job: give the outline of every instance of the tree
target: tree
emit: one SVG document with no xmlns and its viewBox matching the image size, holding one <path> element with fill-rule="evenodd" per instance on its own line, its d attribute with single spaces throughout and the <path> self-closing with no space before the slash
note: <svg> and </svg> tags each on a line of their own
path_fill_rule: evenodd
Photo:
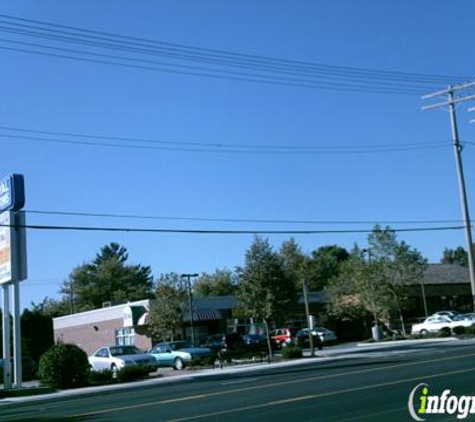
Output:
<svg viewBox="0 0 475 422">
<path fill-rule="evenodd" d="M 426 267 L 426 261 L 417 250 L 411 248 L 404 242 L 399 242 L 395 232 L 388 227 L 383 230 L 378 225 L 373 230 L 368 237 L 368 248 L 363 250 L 356 245 L 349 258 L 344 264 L 339 277 L 331 281 L 327 289 L 328 305 L 330 312 L 337 315 L 351 318 L 364 316 L 365 313 L 370 313 L 373 317 L 376 325 L 379 319 L 387 319 L 392 312 L 397 312 L 401 321 L 404 331 L 404 322 L 402 316 L 402 308 L 406 295 L 405 293 L 408 285 L 420 280 Z M 363 260 L 364 252 L 368 252 L 368 261 Z"/>
<path fill-rule="evenodd" d="M 454 249 L 445 248 L 443 252 L 443 256 L 440 262 L 444 264 L 451 264 L 460 265 L 468 268 L 468 255 L 466 249 L 461 246 Z M 475 245 L 472 245 L 472 250 L 475 255 Z"/>
<path fill-rule="evenodd" d="M 294 282 L 297 291 L 302 290 L 302 282 L 306 272 L 306 265 L 308 261 L 308 257 L 303 253 L 300 246 L 296 242 L 294 238 L 290 238 L 290 239 L 282 243 L 281 247 L 278 253 L 283 266 L 289 278 Z"/>
<path fill-rule="evenodd" d="M 127 265 L 128 255 L 126 249 L 115 242 L 103 247 L 91 263 L 85 263 L 73 269 L 68 280 L 64 282 L 60 291 L 63 295 L 63 300 L 70 303 L 70 312 L 90 310 L 101 307 L 104 302 L 111 301 L 131 301 L 149 298 L 153 297 L 153 280 L 150 266 L 134 265 Z"/>
<path fill-rule="evenodd" d="M 268 323 L 270 319 L 277 319 L 283 316 L 288 309 L 296 303 L 296 291 L 294 282 L 285 270 L 282 260 L 277 253 L 274 252 L 267 239 L 256 236 L 253 243 L 246 253 L 245 258 L 245 266 L 238 269 L 240 280 L 237 291 L 237 297 L 242 307 L 252 316 L 263 321 L 267 331 L 269 350 L 269 355 L 272 355 L 269 336 Z"/>
<path fill-rule="evenodd" d="M 380 264 L 374 261 L 370 263 L 365 261 L 362 256 L 361 251 L 356 245 L 349 258 L 343 265 L 339 276 L 331 281 L 325 290 L 327 295 L 327 304 L 329 312 L 334 315 L 346 319 L 365 318 L 368 314 L 372 315 L 375 321 L 387 315 L 391 301 L 391 295 L 387 281 L 380 269 Z"/>
<path fill-rule="evenodd" d="M 37 362 L 39 362 L 39 357 L 54 345 L 54 338 L 52 317 L 43 313 L 41 309 L 34 309 L 30 310 L 26 309 L 22 312 L 21 319 L 22 343 L 23 355 L 30 356 Z"/>
<path fill-rule="evenodd" d="M 199 297 L 232 295 L 235 293 L 237 282 L 237 275 L 228 269 L 216 269 L 214 273 L 212 274 L 203 273 L 194 285 L 193 290 L 194 294 Z"/>
<path fill-rule="evenodd" d="M 69 302 L 64 299 L 54 299 L 47 296 L 39 303 L 32 302 L 31 305 L 32 312 L 39 312 L 44 315 L 54 318 L 66 315 L 70 313 L 71 307 Z"/>
<path fill-rule="evenodd" d="M 169 273 L 167 274 L 161 274 L 156 284 L 155 299 L 151 305 L 150 314 L 150 325 L 149 323 L 150 332 L 155 339 L 160 340 L 174 340 L 177 332 L 181 332 L 183 325 L 183 316 L 187 295 L 187 287 L 185 283 L 179 275 L 175 273 Z"/>
<path fill-rule="evenodd" d="M 381 265 L 381 269 L 389 283 L 390 290 L 393 296 L 394 304 L 393 308 L 397 313 L 400 320 L 404 336 L 405 334 L 404 320 L 402 313 L 402 306 L 407 296 L 406 293 L 408 285 L 414 284 L 422 279 L 427 263 L 418 250 L 413 249 L 403 241 L 399 243 L 396 233 L 387 226 L 384 230 L 376 225 L 372 232 L 368 237 L 369 246 L 368 251 L 370 258 Z"/>
<path fill-rule="evenodd" d="M 330 280 L 338 276 L 341 270 L 342 263 L 344 263 L 349 257 L 348 251 L 344 248 L 334 245 L 327 246 L 323 246 L 312 252 L 311 257 L 308 259 L 307 270 L 309 282 L 309 286 L 312 291 L 321 291 L 329 284 Z"/>
</svg>

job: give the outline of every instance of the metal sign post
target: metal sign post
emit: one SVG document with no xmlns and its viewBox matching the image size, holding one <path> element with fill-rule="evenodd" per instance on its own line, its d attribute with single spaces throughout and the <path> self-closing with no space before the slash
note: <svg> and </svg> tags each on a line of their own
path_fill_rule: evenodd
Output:
<svg viewBox="0 0 475 422">
<path fill-rule="evenodd" d="M 21 388 L 22 384 L 21 323 L 19 282 L 27 278 L 26 249 L 25 217 L 23 212 L 18 212 L 25 204 L 23 175 L 11 175 L 0 182 L 0 282 L 3 292 L 3 316 L 2 320 L 3 334 L 4 380 L 4 390 L 12 388 L 12 364 L 10 330 L 10 285 L 13 290 L 13 335 L 14 343 L 13 348 L 14 360 L 15 388 Z"/>
</svg>

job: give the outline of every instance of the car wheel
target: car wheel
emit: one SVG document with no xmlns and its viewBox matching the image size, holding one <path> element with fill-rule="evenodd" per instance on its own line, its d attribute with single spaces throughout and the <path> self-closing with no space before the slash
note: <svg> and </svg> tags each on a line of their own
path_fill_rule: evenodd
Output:
<svg viewBox="0 0 475 422">
<path fill-rule="evenodd" d="M 185 365 L 182 359 L 178 357 L 174 360 L 174 369 L 177 370 L 182 370 L 185 366 Z"/>
<path fill-rule="evenodd" d="M 420 334 L 423 335 L 427 335 L 428 333 L 429 332 L 425 329 L 424 329 L 420 331 Z"/>
<path fill-rule="evenodd" d="M 110 370 L 112 371 L 112 376 L 115 380 L 117 377 L 118 369 L 116 365 L 115 364 L 111 364 Z"/>
</svg>

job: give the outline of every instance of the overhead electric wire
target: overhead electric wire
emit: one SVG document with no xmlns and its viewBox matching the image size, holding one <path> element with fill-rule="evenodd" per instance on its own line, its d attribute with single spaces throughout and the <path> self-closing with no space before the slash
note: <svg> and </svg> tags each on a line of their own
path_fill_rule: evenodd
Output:
<svg viewBox="0 0 475 422">
<path fill-rule="evenodd" d="M 83 231 L 92 232 L 90 231 L 136 233 L 191 234 L 222 235 L 238 235 L 261 234 L 284 234 L 288 235 L 319 234 L 340 234 L 363 233 L 371 233 L 373 229 L 349 230 L 263 230 L 259 229 L 249 230 L 224 230 L 186 229 L 142 228 L 122 227 L 88 226 L 45 225 L 28 224 L 22 225 L 12 225 L 0 224 L 0 227 L 12 227 L 36 230 L 63 231 Z M 464 229 L 466 226 L 444 226 L 442 227 L 418 228 L 390 228 L 394 232 L 422 232 L 435 231 L 458 230 Z"/>
<path fill-rule="evenodd" d="M 64 25 L 56 24 L 48 22 L 15 17 L 10 15 L 0 14 L 0 18 L 7 19 L 7 23 L 19 27 L 33 28 L 42 30 L 46 30 L 53 33 L 69 34 L 79 35 L 88 39 L 105 40 L 109 42 L 125 42 L 130 45 L 137 46 L 142 46 L 158 48 L 162 51 L 186 52 L 194 54 L 199 54 L 205 57 L 234 59 L 246 62 L 271 63 L 275 65 L 309 68 L 315 69 L 358 73 L 365 75 L 374 75 L 411 78 L 416 79 L 420 81 L 425 80 L 431 82 L 443 82 L 468 79 L 466 76 L 453 76 L 443 75 L 423 74 L 362 68 L 343 66 L 337 66 L 311 62 L 285 59 L 252 54 L 246 54 L 216 49 L 205 48 L 175 43 L 166 42 L 131 36 Z"/>
<path fill-rule="evenodd" d="M 102 41 L 93 41 L 74 38 L 75 34 L 65 33 L 72 36 L 60 36 L 31 31 L 18 30 L 0 25 L 0 31 L 36 37 L 49 40 L 67 42 L 76 44 L 123 51 L 138 54 L 145 54 L 182 60 L 195 61 L 202 63 L 213 64 L 236 67 L 244 69 L 257 70 L 297 76 L 315 77 L 328 79 L 348 81 L 354 79 L 375 79 L 378 81 L 370 81 L 372 84 L 377 85 L 385 86 L 389 88 L 418 89 L 422 87 L 413 85 L 401 84 L 399 82 L 424 83 L 434 83 L 434 80 L 412 80 L 406 77 L 405 78 L 376 75 L 366 75 L 337 72 L 333 70 L 327 70 L 297 69 L 286 66 L 280 66 L 264 64 L 248 63 L 242 63 L 234 61 L 218 59 L 211 60 L 200 57 L 166 52 L 166 51 L 140 47 L 141 48 L 112 44 L 107 39 L 95 37 L 88 37 L 98 39 Z M 179 64 L 148 61 L 146 62 L 160 65 L 189 68 L 204 71 L 202 70 L 210 71 L 209 68 L 185 66 Z M 235 74 L 242 74 L 242 72 L 227 72 Z M 383 83 L 377 80 L 383 80 Z M 43 46 L 38 47 L 48 48 Z"/>
<path fill-rule="evenodd" d="M 33 47 L 66 52 L 70 54 L 66 54 L 52 53 L 19 48 L 0 46 L 0 49 L 11 51 L 51 57 L 62 58 L 78 61 L 110 65 L 129 68 L 184 75 L 189 75 L 206 77 L 218 79 L 259 83 L 297 87 L 313 89 L 323 89 L 337 91 L 350 92 L 421 96 L 427 90 L 418 90 L 398 88 L 399 89 L 391 89 L 387 87 L 372 87 L 368 85 L 330 83 L 323 81 L 319 83 L 302 79 L 296 79 L 273 76 L 239 72 L 225 71 L 217 69 L 208 69 L 182 65 L 177 67 L 185 69 L 185 70 L 135 64 L 123 63 L 116 61 L 105 60 L 107 59 L 122 60 L 142 63 L 155 64 L 165 66 L 175 66 L 143 59 L 136 59 L 100 53 L 96 53 L 64 48 L 47 46 L 10 40 L 0 39 L 0 42 L 5 42 L 24 45 Z M 98 59 L 72 56 L 71 54 L 77 54 L 88 55 L 102 58 Z M 203 73 L 205 72 L 216 72 L 214 73 Z"/>
<path fill-rule="evenodd" d="M 35 210 L 34 209 L 24 211 L 28 214 L 64 216 L 89 217 L 102 218 L 127 219 L 160 220 L 183 221 L 212 222 L 235 223 L 289 224 L 310 224 L 339 225 L 346 225 L 351 224 L 358 225 L 369 224 L 374 225 L 378 224 L 382 225 L 395 224 L 439 224 L 462 223 L 462 220 L 404 220 L 375 220 L 371 221 L 367 220 L 322 220 L 266 219 L 221 218 L 187 217 L 165 216 L 137 215 L 131 214 L 103 213 L 61 211 Z"/>
<path fill-rule="evenodd" d="M 92 146 L 127 147 L 145 149 L 162 149 L 178 151 L 244 153 L 310 154 L 384 152 L 402 151 L 451 147 L 449 142 L 409 142 L 394 144 L 362 144 L 358 145 L 354 144 L 325 146 L 281 145 L 230 143 L 226 144 L 222 143 L 189 142 L 177 141 L 163 141 L 132 137 L 125 137 L 85 134 L 66 132 L 29 129 L 0 125 L 0 137 L 4 137 L 37 141 L 67 143 Z M 102 142 L 72 141 L 64 138 L 89 139 Z M 20 133 L 23 135 L 3 133 L 1 131 Z M 107 141 L 121 142 L 121 144 L 113 143 L 103 143 Z"/>
<path fill-rule="evenodd" d="M 311 150 L 307 151 L 299 150 L 255 150 L 233 149 L 209 149 L 197 147 L 198 148 L 185 147 L 181 148 L 165 146 L 131 145 L 125 144 L 91 142 L 49 138 L 31 136 L 4 134 L 0 133 L 0 137 L 40 142 L 66 144 L 83 146 L 143 150 L 153 150 L 183 152 L 214 153 L 230 154 L 285 155 L 331 155 L 354 154 L 377 154 L 381 153 L 425 150 L 450 147 L 450 145 L 414 146 L 403 147 L 381 148 L 367 149 L 359 150 L 355 149 L 351 150 L 329 150 L 315 151 Z"/>
<path fill-rule="evenodd" d="M 165 72 L 235 80 L 319 89 L 387 94 L 419 95 L 430 88 L 406 84 L 410 82 L 416 84 L 440 83 L 457 80 L 468 79 L 463 77 L 447 77 L 439 75 L 431 75 L 326 65 L 315 63 L 209 49 L 146 39 L 31 20 L 5 15 L 0 15 L 3 25 L 0 30 L 25 36 L 39 37 L 48 41 L 74 43 L 90 47 L 120 50 L 127 53 L 157 55 L 180 61 L 186 60 L 224 67 L 234 67 L 251 70 L 252 72 L 239 72 L 221 68 L 191 66 L 180 63 L 160 62 L 129 57 L 36 44 L 2 39 L 2 42 L 20 44 L 29 48 L 55 50 L 61 54 L 22 48 L 0 47 L 5 50 L 105 64 Z M 274 76 L 274 73 L 302 77 L 306 79 Z M 96 58 L 71 56 L 71 54 L 88 55 Z M 344 83 L 327 81 L 338 80 Z M 127 61 L 133 63 L 121 63 Z M 314 80 L 307 78 L 319 78 Z"/>
</svg>

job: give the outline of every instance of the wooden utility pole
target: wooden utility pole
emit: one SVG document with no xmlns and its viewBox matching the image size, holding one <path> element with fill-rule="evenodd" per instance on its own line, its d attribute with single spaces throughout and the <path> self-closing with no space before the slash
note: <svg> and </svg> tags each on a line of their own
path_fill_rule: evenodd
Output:
<svg viewBox="0 0 475 422">
<path fill-rule="evenodd" d="M 457 123 L 455 106 L 460 103 L 475 99 L 475 94 L 456 97 L 456 93 L 475 87 L 475 82 L 454 86 L 449 86 L 447 89 L 429 94 L 422 97 L 423 100 L 440 96 L 447 96 L 446 101 L 429 105 L 422 108 L 422 110 L 428 110 L 438 108 L 448 107 L 450 113 L 452 136 L 453 146 L 455 157 L 458 176 L 459 188 L 466 239 L 467 247 L 468 264 L 469 270 L 472 295 L 472 305 L 475 311 L 475 273 L 473 252 L 472 247 L 473 243 L 472 239 L 470 215 L 469 210 L 466 191 L 464 174 L 461 154 L 463 147 L 460 142 Z"/>
</svg>

